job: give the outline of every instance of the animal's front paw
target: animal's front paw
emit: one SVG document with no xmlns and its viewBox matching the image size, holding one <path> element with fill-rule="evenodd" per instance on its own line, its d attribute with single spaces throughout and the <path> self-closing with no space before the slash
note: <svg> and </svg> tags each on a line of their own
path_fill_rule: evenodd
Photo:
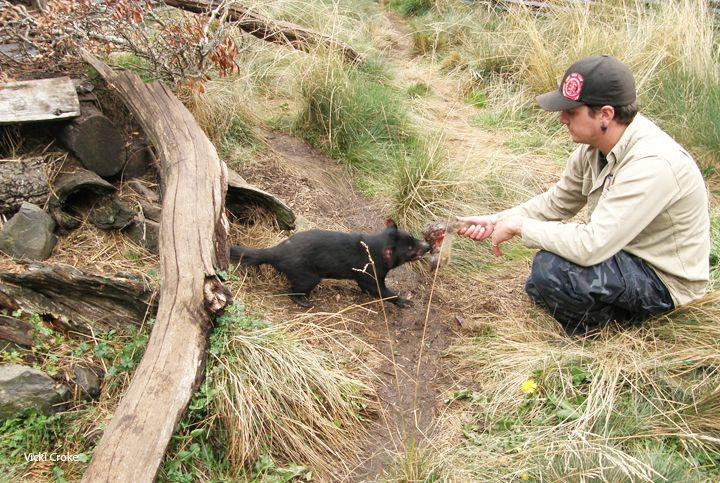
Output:
<svg viewBox="0 0 720 483">
<path fill-rule="evenodd" d="M 304 295 L 291 295 L 290 297 L 294 303 L 295 302 L 298 305 L 305 308 L 309 308 L 313 306 L 312 302 Z"/>
<path fill-rule="evenodd" d="M 394 302 L 397 306 L 401 308 L 406 308 L 414 306 L 414 302 L 408 299 L 404 298 L 398 296 L 394 301 Z"/>
</svg>

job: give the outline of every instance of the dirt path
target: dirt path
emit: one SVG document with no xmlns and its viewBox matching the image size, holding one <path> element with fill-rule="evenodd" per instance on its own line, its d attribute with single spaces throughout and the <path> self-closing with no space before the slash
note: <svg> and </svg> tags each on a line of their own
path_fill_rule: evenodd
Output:
<svg viewBox="0 0 720 483">
<path fill-rule="evenodd" d="M 439 64 L 416 58 L 412 53 L 412 36 L 404 19 L 394 12 L 384 12 L 391 29 L 386 34 L 390 40 L 390 45 L 385 54 L 387 61 L 393 68 L 394 82 L 399 89 L 405 89 L 420 83 L 427 85 L 429 89 L 427 94 L 418 99 L 413 107 L 416 124 L 433 126 L 427 131 L 439 133 L 443 144 L 448 150 L 448 157 L 460 160 L 467 159 L 471 161 L 508 156 L 502 146 L 503 139 L 474 124 L 471 120 L 478 115 L 477 109 L 463 101 L 462 94 L 467 78 L 440 72 Z"/>
</svg>

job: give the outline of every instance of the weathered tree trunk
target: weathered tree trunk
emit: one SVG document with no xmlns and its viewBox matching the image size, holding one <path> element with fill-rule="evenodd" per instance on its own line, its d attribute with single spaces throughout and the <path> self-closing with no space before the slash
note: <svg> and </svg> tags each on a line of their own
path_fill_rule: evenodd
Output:
<svg viewBox="0 0 720 483">
<path fill-rule="evenodd" d="M 263 16 L 249 9 L 236 4 L 228 5 L 227 21 L 233 22 L 242 30 L 262 40 L 291 46 L 296 49 L 308 51 L 315 46 L 321 45 L 341 52 L 348 63 L 358 63 L 361 59 L 360 55 L 349 46 L 323 34 L 287 22 L 277 21 Z M 192 12 L 207 14 L 221 5 L 221 0 L 165 0 L 165 4 Z"/>
<path fill-rule="evenodd" d="M 131 324 L 139 325 L 148 313 L 153 314 L 158 306 L 153 299 L 153 291 L 147 288 L 140 282 L 126 278 L 98 276 L 86 273 L 69 265 L 60 264 L 52 265 L 33 264 L 26 273 L 0 272 L 0 305 L 13 309 L 23 307 L 36 313 L 49 314 L 62 321 L 68 328 L 82 332 L 90 332 L 88 326 L 98 329 L 97 323 L 103 328 L 113 328 Z"/>
<path fill-rule="evenodd" d="M 134 74 L 114 71 L 87 52 L 82 55 L 119 93 L 141 124 L 160 157 L 163 181 L 163 204 L 160 236 L 161 290 L 157 318 L 145 353 L 122 400 L 96 449 L 82 481 L 152 482 L 156 474 L 172 435 L 203 375 L 206 338 L 212 315 L 223 309 L 230 301 L 230 295 L 216 275 L 215 266 L 224 269 L 227 265 L 227 220 L 224 213 L 224 200 L 227 183 L 226 167 L 219 159 L 213 146 L 198 126 L 190 113 L 167 87 L 157 82 L 146 85 Z"/>
<path fill-rule="evenodd" d="M 86 102 L 81 105 L 81 116 L 76 118 L 60 127 L 57 136 L 61 143 L 74 153 L 85 168 L 103 177 L 109 177 L 119 174 L 125 164 L 125 142 L 122 132 L 96 107 L 91 103 Z"/>
<path fill-rule="evenodd" d="M 14 82 L 10 82 L 0 85 L 0 124 L 18 123 L 23 122 L 68 119 L 80 115 L 79 100 L 72 81 L 67 77 L 57 78 Z"/>
<path fill-rule="evenodd" d="M 15 213 L 23 202 L 28 202 L 41 206 L 47 201 L 49 192 L 48 183 L 45 171 L 45 163 L 43 157 L 37 157 L 24 160 L 0 160 L 0 214 Z"/>
</svg>

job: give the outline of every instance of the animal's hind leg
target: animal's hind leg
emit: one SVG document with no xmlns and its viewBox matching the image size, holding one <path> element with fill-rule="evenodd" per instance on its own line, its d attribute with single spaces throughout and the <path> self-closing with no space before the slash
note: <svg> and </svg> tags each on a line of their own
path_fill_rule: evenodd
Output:
<svg viewBox="0 0 720 483">
<path fill-rule="evenodd" d="M 289 280 L 290 282 L 292 292 L 289 297 L 297 304 L 303 307 L 311 307 L 312 305 L 308 297 L 313 288 L 315 288 L 321 280 L 321 278 L 306 276 L 296 277 Z"/>
</svg>

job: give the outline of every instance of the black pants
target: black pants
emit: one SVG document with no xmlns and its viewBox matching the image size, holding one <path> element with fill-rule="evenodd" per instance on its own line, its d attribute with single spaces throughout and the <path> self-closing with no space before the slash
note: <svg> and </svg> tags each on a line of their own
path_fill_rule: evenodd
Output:
<svg viewBox="0 0 720 483">
<path fill-rule="evenodd" d="M 624 322 L 638 321 L 673 309 L 674 305 L 668 290 L 651 268 L 641 259 L 624 251 L 620 252 L 603 262 L 589 267 L 581 267 L 547 251 L 539 251 L 533 260 L 532 270 L 525 287 L 527 293 L 535 303 L 546 307 L 554 318 L 560 322 L 569 335 L 580 335 L 601 328 L 611 321 Z"/>
</svg>

